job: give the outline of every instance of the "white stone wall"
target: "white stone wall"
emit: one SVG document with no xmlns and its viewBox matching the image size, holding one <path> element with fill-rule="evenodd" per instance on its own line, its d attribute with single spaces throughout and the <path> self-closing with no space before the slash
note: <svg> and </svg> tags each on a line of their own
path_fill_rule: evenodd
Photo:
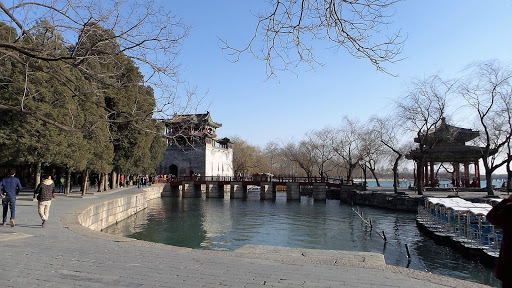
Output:
<svg viewBox="0 0 512 288">
<path fill-rule="evenodd" d="M 233 150 L 214 146 L 210 144 L 205 144 L 205 146 L 197 145 L 193 148 L 189 147 L 183 149 L 179 147 L 170 147 L 165 151 L 163 159 L 157 169 L 157 174 L 170 174 L 169 166 L 176 165 L 178 169 L 178 176 L 189 176 L 191 171 L 202 176 L 234 176 L 233 169 Z"/>
<path fill-rule="evenodd" d="M 101 203 L 95 204 L 86 209 L 83 213 L 78 216 L 78 220 L 80 224 L 95 231 L 99 231 L 124 219 L 142 210 L 147 208 L 147 201 L 161 197 L 161 193 L 164 185 L 160 184 L 156 184 L 144 189 L 141 193 L 126 196 L 106 201 Z"/>
<path fill-rule="evenodd" d="M 207 147 L 206 152 L 206 163 L 205 168 L 206 166 L 205 176 L 234 176 L 233 169 L 233 156 L 232 149 L 228 149 L 213 147 Z"/>
</svg>

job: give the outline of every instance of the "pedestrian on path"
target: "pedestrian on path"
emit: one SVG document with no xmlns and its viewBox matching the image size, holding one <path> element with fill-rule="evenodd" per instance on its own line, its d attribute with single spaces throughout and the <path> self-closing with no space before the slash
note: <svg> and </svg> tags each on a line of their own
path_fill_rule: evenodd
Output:
<svg viewBox="0 0 512 288">
<path fill-rule="evenodd" d="M 60 181 L 59 193 L 63 193 L 61 194 L 65 193 L 65 184 L 66 180 L 64 176 L 66 175 L 63 175 L 61 176 L 59 181 Z"/>
<path fill-rule="evenodd" d="M 495 272 L 495 277 L 502 281 L 502 288 L 512 288 L 512 273 L 511 275 L 512 267 L 512 194 L 506 199 L 504 199 L 491 209 L 486 216 L 486 219 L 492 224 L 502 229 L 503 231 L 503 236 L 501 244 L 500 252 Z"/>
<path fill-rule="evenodd" d="M 34 193 L 34 198 L 37 198 L 38 202 L 38 211 L 42 221 L 42 227 L 44 228 L 48 219 L 49 215 L 49 211 L 51 204 L 52 199 L 56 196 L 54 195 L 55 191 L 55 185 L 51 178 L 51 174 L 43 177 L 44 179 L 37 187 Z"/>
<path fill-rule="evenodd" d="M 10 222 L 11 227 L 15 227 L 15 213 L 16 195 L 18 195 L 22 188 L 21 184 L 18 178 L 15 177 L 16 171 L 13 169 L 11 169 L 8 176 L 2 179 L 0 183 L 0 188 L 2 200 L 3 212 L 3 221 L 2 226 L 6 226 L 7 222 L 7 217 L 8 209 L 10 209 L 11 215 Z"/>
</svg>

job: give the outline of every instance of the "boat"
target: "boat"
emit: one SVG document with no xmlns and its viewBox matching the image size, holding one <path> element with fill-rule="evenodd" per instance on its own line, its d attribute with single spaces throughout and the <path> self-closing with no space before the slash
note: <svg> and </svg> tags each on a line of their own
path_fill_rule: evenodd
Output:
<svg viewBox="0 0 512 288">
<path fill-rule="evenodd" d="M 259 194 L 261 192 L 261 188 L 259 186 L 255 186 L 250 188 L 246 191 L 250 194 Z"/>
<path fill-rule="evenodd" d="M 494 207 L 486 203 L 474 203 L 457 197 L 447 198 L 426 197 L 423 207 L 419 206 L 416 221 L 418 228 L 437 243 L 443 245 L 449 246 L 460 252 L 469 258 L 475 260 L 491 267 L 493 267 L 499 255 L 499 251 L 503 234 L 502 230 L 489 223 L 484 216 Z"/>
</svg>

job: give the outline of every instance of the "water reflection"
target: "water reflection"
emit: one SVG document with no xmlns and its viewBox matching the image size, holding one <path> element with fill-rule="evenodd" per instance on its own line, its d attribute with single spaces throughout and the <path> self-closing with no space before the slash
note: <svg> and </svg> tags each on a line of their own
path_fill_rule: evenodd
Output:
<svg viewBox="0 0 512 288">
<path fill-rule="evenodd" d="M 421 270 L 498 287 L 499 283 L 493 277 L 491 269 L 473 261 L 468 260 L 446 247 L 438 246 L 431 240 L 423 236 L 415 226 L 415 213 L 404 213 L 363 207 L 359 207 L 366 219 L 372 218 L 373 227 L 371 231 L 349 205 L 340 205 L 339 201 L 328 200 L 324 203 L 316 203 L 310 198 L 303 198 L 299 201 L 287 202 L 285 195 L 278 195 L 277 201 L 261 201 L 255 197 L 244 200 L 216 199 L 187 199 L 165 198 L 150 201 L 147 209 L 105 230 L 106 232 L 149 241 L 197 249 L 226 250 L 233 251 L 245 245 L 250 244 L 315 249 L 341 250 L 375 252 L 384 254 L 387 264 Z M 408 244 L 411 260 L 407 258 L 404 244 Z M 382 232 L 386 234 L 387 242 L 383 241 Z"/>
</svg>

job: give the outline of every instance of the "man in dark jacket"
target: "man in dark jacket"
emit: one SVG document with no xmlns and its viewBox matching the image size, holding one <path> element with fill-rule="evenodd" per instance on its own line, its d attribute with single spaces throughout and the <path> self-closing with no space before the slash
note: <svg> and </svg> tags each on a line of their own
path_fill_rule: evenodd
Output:
<svg viewBox="0 0 512 288">
<path fill-rule="evenodd" d="M 18 195 L 22 188 L 22 187 L 18 178 L 14 177 L 16 171 L 13 169 L 11 169 L 8 176 L 2 179 L 0 183 L 0 189 L 2 193 L 2 197 L 3 215 L 3 222 L 2 226 L 6 226 L 7 222 L 7 216 L 9 207 L 11 211 L 11 227 L 15 227 L 15 211 L 16 195 Z"/>
<path fill-rule="evenodd" d="M 503 231 L 503 236 L 501 244 L 500 253 L 495 272 L 496 278 L 502 281 L 502 288 L 512 288 L 512 216 L 512 194 L 507 199 L 504 199 L 491 209 L 486 216 L 487 220 L 492 224 L 502 229 Z"/>
<path fill-rule="evenodd" d="M 44 175 L 43 180 L 37 187 L 34 194 L 34 198 L 37 198 L 38 202 L 38 209 L 42 222 L 42 227 L 44 228 L 48 219 L 49 215 L 49 211 L 51 204 L 51 202 L 54 197 L 55 189 L 55 185 L 51 178 L 51 175 Z"/>
</svg>

